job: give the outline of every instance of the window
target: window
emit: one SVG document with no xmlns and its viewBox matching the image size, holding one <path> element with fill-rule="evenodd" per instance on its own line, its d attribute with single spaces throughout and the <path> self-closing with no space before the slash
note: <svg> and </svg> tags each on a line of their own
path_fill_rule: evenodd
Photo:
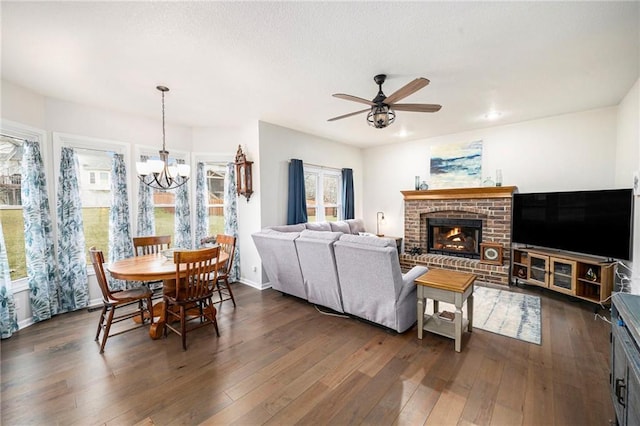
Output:
<svg viewBox="0 0 640 426">
<path fill-rule="evenodd" d="M 127 151 L 128 145 L 124 143 L 87 137 L 53 132 L 54 169 L 59 172 L 61 147 L 65 146 L 73 149 L 78 159 L 78 182 L 82 207 L 83 227 L 87 264 L 91 263 L 88 251 L 90 247 L 94 246 L 104 252 L 106 258 L 108 259 L 109 238 L 109 218 L 112 195 L 111 190 L 111 170 L 114 153 L 123 153 Z M 56 177 L 54 197 L 57 197 L 57 188 L 58 182 Z M 54 222 L 57 218 L 51 217 Z"/>
<path fill-rule="evenodd" d="M 73 148 L 78 158 L 79 170 L 79 186 L 82 205 L 83 228 L 87 253 L 87 261 L 89 265 L 91 261 L 87 250 L 93 246 L 103 251 L 108 259 L 109 225 L 109 219 L 111 200 L 110 180 L 108 177 L 105 183 L 102 179 L 95 179 L 105 173 L 109 177 L 112 164 L 113 151 L 105 151 L 94 149 L 85 149 L 66 144 Z M 107 170 L 100 173 L 96 170 Z"/>
<path fill-rule="evenodd" d="M 172 236 L 172 246 L 175 241 L 175 190 L 160 190 L 154 189 L 153 193 L 155 232 L 156 235 L 168 235 Z M 153 152 L 142 149 L 140 151 L 139 158 L 143 155 L 152 160 L 161 160 L 157 152 Z M 173 163 L 179 160 L 186 160 L 185 155 L 177 154 L 179 155 L 169 157 L 169 162 Z"/>
<path fill-rule="evenodd" d="M 342 186 L 340 170 L 304 165 L 306 201 L 307 205 L 308 222 L 331 221 L 336 221 L 342 219 L 341 206 L 341 194 Z"/>
<path fill-rule="evenodd" d="M 8 257 L 11 281 L 26 277 L 26 266 L 24 232 L 24 226 L 21 196 L 21 174 L 23 141 L 6 137 L 0 137 L 0 215 Z"/>
<path fill-rule="evenodd" d="M 154 189 L 153 192 L 155 231 L 156 235 L 172 235 L 172 241 L 174 241 L 173 237 L 175 229 L 175 195 L 174 190 L 163 191 Z"/>
<path fill-rule="evenodd" d="M 209 215 L 209 227 L 208 231 L 209 235 L 224 234 L 224 180 L 226 173 L 226 163 L 205 163 L 205 174 L 208 193 L 207 204 Z"/>
</svg>

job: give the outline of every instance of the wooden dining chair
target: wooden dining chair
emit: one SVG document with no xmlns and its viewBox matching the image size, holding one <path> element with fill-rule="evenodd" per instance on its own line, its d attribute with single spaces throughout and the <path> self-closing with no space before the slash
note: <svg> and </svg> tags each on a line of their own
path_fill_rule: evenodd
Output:
<svg viewBox="0 0 640 426">
<path fill-rule="evenodd" d="M 132 238 L 134 247 L 134 255 L 136 256 L 159 253 L 170 248 L 171 244 L 171 235 L 163 235 L 161 236 L 140 236 Z"/>
<path fill-rule="evenodd" d="M 216 313 L 212 298 L 217 280 L 217 261 L 220 251 L 220 246 L 194 250 L 178 251 L 174 253 L 174 261 L 176 268 L 176 284 L 175 289 L 165 289 L 164 295 L 165 309 L 164 316 L 166 320 L 164 333 L 166 337 L 169 329 L 182 337 L 183 350 L 186 350 L 186 333 L 210 324 L 214 326 L 217 336 L 219 336 Z M 178 329 L 172 323 L 173 319 L 181 321 Z"/>
<path fill-rule="evenodd" d="M 236 242 L 236 237 L 223 234 L 219 234 L 214 237 L 206 237 L 201 240 L 201 244 L 215 243 L 219 245 L 222 251 L 224 251 L 228 256 L 228 258 L 224 265 L 218 269 L 218 274 L 216 282 L 216 289 L 220 298 L 216 303 L 221 303 L 226 300 L 231 300 L 235 309 L 236 303 L 229 281 L 229 276 L 234 259 Z"/>
<path fill-rule="evenodd" d="M 108 284 L 104 268 L 104 256 L 102 251 L 92 247 L 89 249 L 91 259 L 102 295 L 103 301 L 103 306 L 95 339 L 98 342 L 101 331 L 103 335 L 99 353 L 103 353 L 107 339 L 110 337 L 145 326 L 146 319 L 149 319 L 150 324 L 153 324 L 152 303 L 152 292 L 147 286 L 143 286 L 126 290 L 111 290 Z M 137 317 L 139 315 L 139 325 L 127 328 L 109 335 L 112 324 L 120 322 Z M 121 309 L 135 304 L 139 305 L 137 310 L 130 310 Z M 123 312 L 116 315 L 114 314 L 119 308 Z M 145 311 L 149 317 L 145 319 Z"/>
</svg>

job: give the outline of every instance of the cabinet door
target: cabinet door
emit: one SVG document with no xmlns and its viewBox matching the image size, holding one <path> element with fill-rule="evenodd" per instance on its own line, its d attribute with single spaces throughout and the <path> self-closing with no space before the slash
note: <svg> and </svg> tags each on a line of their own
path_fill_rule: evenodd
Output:
<svg viewBox="0 0 640 426">
<path fill-rule="evenodd" d="M 543 256 L 532 253 L 529 253 L 529 260 L 530 264 L 528 280 L 529 283 L 545 287 L 548 287 L 548 274 L 549 256 Z"/>
<path fill-rule="evenodd" d="M 628 384 L 627 399 L 628 401 L 626 409 L 626 425 L 640 425 L 640 381 L 638 377 L 638 373 L 635 369 L 629 368 L 628 377 Z"/>
<path fill-rule="evenodd" d="M 576 281 L 576 268 L 577 262 L 569 260 L 556 258 L 550 258 L 550 273 L 549 288 L 566 294 L 575 295 Z"/>
<path fill-rule="evenodd" d="M 612 333 L 611 374 L 611 394 L 612 400 L 616 414 L 618 424 L 622 425 L 626 425 L 626 406 L 627 366 L 626 359 L 619 332 L 615 328 L 620 326 L 614 323 Z"/>
</svg>

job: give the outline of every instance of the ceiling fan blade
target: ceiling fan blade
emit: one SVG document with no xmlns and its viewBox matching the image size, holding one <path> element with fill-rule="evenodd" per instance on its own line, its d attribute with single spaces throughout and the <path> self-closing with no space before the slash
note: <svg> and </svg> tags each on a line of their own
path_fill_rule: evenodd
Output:
<svg viewBox="0 0 640 426">
<path fill-rule="evenodd" d="M 328 119 L 327 121 L 334 121 L 349 117 L 355 115 L 372 110 L 369 108 L 362 110 L 343 115 Z"/>
<path fill-rule="evenodd" d="M 394 104 L 390 107 L 397 111 L 402 111 L 423 112 L 436 112 L 441 109 L 441 105 L 433 104 Z"/>
<path fill-rule="evenodd" d="M 415 79 L 393 93 L 384 100 L 385 104 L 389 105 L 401 100 L 410 95 L 423 88 L 429 84 L 429 80 L 421 77 Z"/>
<path fill-rule="evenodd" d="M 372 101 L 362 98 L 350 95 L 338 93 L 339 94 L 333 94 L 332 96 L 342 99 L 361 103 L 373 106 L 374 105 L 375 105 Z"/>
</svg>

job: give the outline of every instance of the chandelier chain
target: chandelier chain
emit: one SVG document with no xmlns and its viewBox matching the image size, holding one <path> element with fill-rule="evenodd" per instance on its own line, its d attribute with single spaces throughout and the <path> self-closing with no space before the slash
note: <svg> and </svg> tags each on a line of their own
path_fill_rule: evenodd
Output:
<svg viewBox="0 0 640 426">
<path fill-rule="evenodd" d="M 162 133 L 163 147 L 163 151 L 166 151 L 165 140 L 165 91 L 162 91 Z"/>
</svg>

